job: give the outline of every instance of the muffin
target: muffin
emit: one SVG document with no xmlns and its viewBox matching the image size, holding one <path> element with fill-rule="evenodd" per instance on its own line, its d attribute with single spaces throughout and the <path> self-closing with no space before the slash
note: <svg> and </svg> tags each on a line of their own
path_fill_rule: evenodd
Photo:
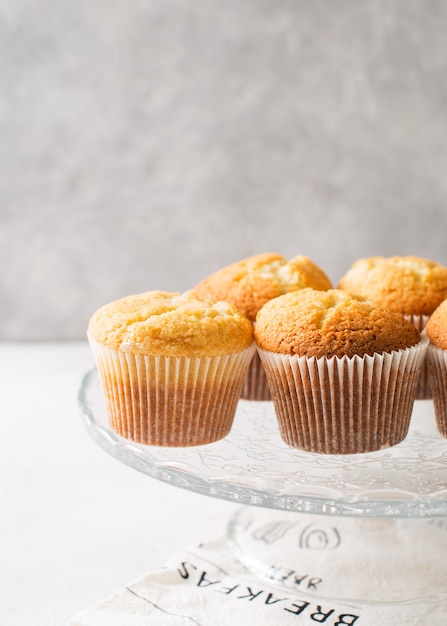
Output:
<svg viewBox="0 0 447 626">
<path fill-rule="evenodd" d="M 436 309 L 431 316 L 427 324 L 425 332 L 430 341 L 427 352 L 427 363 L 430 375 L 434 408 L 437 426 L 440 433 L 447 438 L 447 300 L 444 300 Z"/>
<path fill-rule="evenodd" d="M 381 308 L 361 297 L 336 289 L 324 292 L 306 288 L 279 297 L 266 303 L 258 313 L 254 331 L 259 353 L 269 382 L 281 435 L 288 445 L 312 452 L 334 454 L 349 454 L 373 451 L 395 445 L 404 439 L 408 430 L 420 371 L 427 345 L 416 328 L 400 315 Z"/>
<path fill-rule="evenodd" d="M 139 443 L 160 446 L 195 446 L 213 442 L 226 436 L 230 430 L 249 363 L 255 351 L 252 323 L 229 303 L 212 301 L 191 291 L 182 294 L 159 291 L 150 291 L 145 293 L 129 296 L 105 305 L 96 311 L 89 321 L 88 336 L 103 388 L 111 428 L 120 435 Z"/>
<path fill-rule="evenodd" d="M 227 301 L 231 303 L 253 322 L 257 313 L 266 302 L 283 294 L 307 287 L 311 287 L 318 290 L 327 290 L 333 286 L 325 273 L 306 256 L 297 256 L 290 260 L 279 254 L 273 253 L 264 253 L 246 258 L 228 266 L 224 267 L 207 277 L 194 288 L 198 293 L 214 299 Z M 262 365 L 256 353 L 249 368 L 246 380 L 242 390 L 241 397 L 248 400 L 271 400 L 271 395 Z"/>
<path fill-rule="evenodd" d="M 413 323 L 420 332 L 424 329 L 430 316 L 443 300 L 447 298 L 447 267 L 434 261 L 413 256 L 401 256 L 385 257 L 378 256 L 358 260 L 339 281 L 338 288 L 346 290 L 363 296 L 380 306 L 402 315 Z M 427 367 L 423 367 L 416 397 L 420 399 L 431 399 L 430 379 Z"/>
</svg>

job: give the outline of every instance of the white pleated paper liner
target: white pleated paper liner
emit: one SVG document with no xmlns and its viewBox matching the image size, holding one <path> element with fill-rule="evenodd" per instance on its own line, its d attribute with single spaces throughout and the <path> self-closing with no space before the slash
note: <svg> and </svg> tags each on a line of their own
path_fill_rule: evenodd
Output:
<svg viewBox="0 0 447 626">
<path fill-rule="evenodd" d="M 121 436 L 143 444 L 174 447 L 202 445 L 216 441 L 226 436 L 230 431 L 249 364 L 255 351 L 254 344 L 241 352 L 227 355 L 199 357 L 174 357 L 142 355 L 111 349 L 102 345 L 88 337 L 102 384 L 109 421 L 112 429 Z"/>
<path fill-rule="evenodd" d="M 447 438 L 447 351 L 437 347 L 430 343 L 428 347 L 426 360 L 430 373 L 433 402 L 437 427 L 441 435 Z"/>
<path fill-rule="evenodd" d="M 375 451 L 395 445 L 404 439 L 408 430 L 421 369 L 425 357 L 428 341 L 424 336 L 417 345 L 398 351 L 364 356 L 321 358 L 279 354 L 258 349 L 269 383 L 282 439 L 289 445 L 306 451 L 330 454 L 350 454 Z"/>
<path fill-rule="evenodd" d="M 427 362 L 425 361 L 421 368 L 421 372 L 416 395 L 416 399 L 431 399 L 432 397 L 430 373 L 429 371 Z M 404 315 L 403 317 L 412 323 L 421 334 L 424 331 L 430 316 L 428 315 Z"/>
</svg>

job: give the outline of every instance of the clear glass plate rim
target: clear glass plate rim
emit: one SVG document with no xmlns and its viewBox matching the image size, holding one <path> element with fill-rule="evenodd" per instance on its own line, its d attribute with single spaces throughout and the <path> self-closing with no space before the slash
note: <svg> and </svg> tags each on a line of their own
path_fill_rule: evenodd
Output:
<svg viewBox="0 0 447 626">
<path fill-rule="evenodd" d="M 78 400 L 88 431 L 98 445 L 118 460 L 150 476 L 181 488 L 185 488 L 206 495 L 239 503 L 275 509 L 336 515 L 379 517 L 447 517 L 447 479 L 445 489 L 434 495 L 421 497 L 402 490 L 399 498 L 365 498 L 360 495 L 337 497 L 337 489 L 334 489 L 334 497 L 313 495 L 308 493 L 280 493 L 276 491 L 256 488 L 243 481 L 238 485 L 234 480 L 208 477 L 205 472 L 198 476 L 191 470 L 168 466 L 165 460 L 155 460 L 151 448 L 122 438 L 110 429 L 99 424 L 90 406 L 88 394 L 92 386 L 98 381 L 96 369 L 92 369 L 83 376 L 78 395 Z M 382 488 L 375 491 L 386 493 Z M 439 496 L 444 492 L 444 497 Z"/>
</svg>

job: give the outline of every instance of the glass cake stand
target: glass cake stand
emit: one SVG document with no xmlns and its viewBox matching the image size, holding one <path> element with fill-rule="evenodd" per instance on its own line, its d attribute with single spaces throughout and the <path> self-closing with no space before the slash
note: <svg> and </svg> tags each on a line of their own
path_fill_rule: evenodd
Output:
<svg viewBox="0 0 447 626">
<path fill-rule="evenodd" d="M 288 447 L 280 437 L 272 402 L 240 401 L 232 430 L 226 438 L 212 444 L 187 448 L 167 448 L 143 445 L 121 438 L 110 429 L 99 379 L 95 369 L 84 375 L 79 393 L 79 402 L 88 431 L 97 444 L 119 461 L 156 479 L 196 492 L 245 505 L 228 524 L 229 539 L 239 559 L 253 572 L 279 587 L 290 587 L 301 592 L 339 600 L 401 605 L 415 602 L 447 607 L 447 441 L 437 432 L 431 400 L 416 400 L 408 436 L 398 445 L 378 452 L 350 455 L 326 455 L 309 453 Z M 406 574 L 402 584 L 402 571 Z"/>
</svg>

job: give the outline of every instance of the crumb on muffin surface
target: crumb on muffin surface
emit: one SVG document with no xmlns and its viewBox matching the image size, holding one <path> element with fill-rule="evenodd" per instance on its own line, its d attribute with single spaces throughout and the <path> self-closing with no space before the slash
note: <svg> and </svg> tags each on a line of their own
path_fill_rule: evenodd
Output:
<svg viewBox="0 0 447 626">
<path fill-rule="evenodd" d="M 341 279 L 338 284 L 338 288 L 361 295 L 390 310 L 402 314 L 430 315 L 447 296 L 447 267 L 434 261 L 414 256 L 396 256 L 390 257 L 377 256 L 357 260 Z"/>
<path fill-rule="evenodd" d="M 259 309 L 269 300 L 290 291 L 307 287 L 324 290 L 332 288 L 332 284 L 324 272 L 306 256 L 300 255 L 288 260 L 282 255 L 274 253 L 263 253 L 246 258 L 222 268 L 209 276 L 194 287 L 195 291 L 218 300 L 224 300 L 231 303 L 250 319 L 254 320 Z"/>
<path fill-rule="evenodd" d="M 381 308 L 360 296 L 356 296 L 341 290 L 318 291 L 310 288 L 300 290 L 288 293 L 270 301 L 264 305 L 257 315 L 254 332 L 257 345 L 264 350 L 279 353 L 321 357 L 365 355 L 403 349 L 418 343 L 421 335 L 414 326 L 400 315 Z"/>
<path fill-rule="evenodd" d="M 252 323 L 229 303 L 210 300 L 192 291 L 182 293 L 158 291 L 149 291 L 144 293 L 128 296 L 104 305 L 93 314 L 89 322 L 88 332 L 94 340 L 112 349 L 139 354 L 175 356 L 210 356 L 234 353 L 249 347 L 253 340 Z"/>
</svg>

